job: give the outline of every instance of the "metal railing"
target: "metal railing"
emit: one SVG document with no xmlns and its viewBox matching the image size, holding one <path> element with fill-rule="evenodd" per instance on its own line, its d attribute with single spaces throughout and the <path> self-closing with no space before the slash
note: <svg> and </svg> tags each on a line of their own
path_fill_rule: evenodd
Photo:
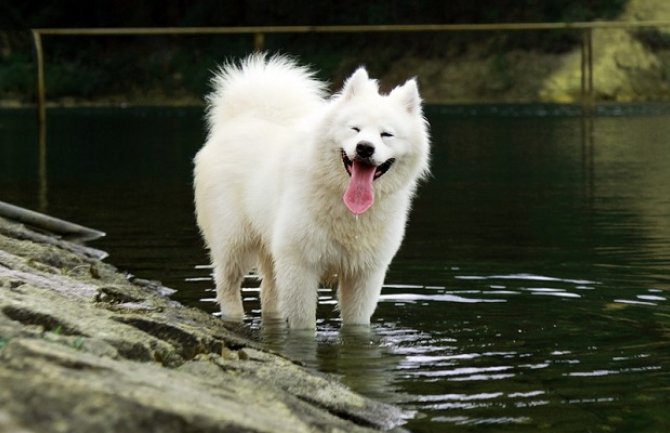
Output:
<svg viewBox="0 0 670 433">
<path fill-rule="evenodd" d="M 348 25 L 326 26 L 274 26 L 252 27 L 173 27 L 151 28 L 42 28 L 32 29 L 37 65 L 37 103 L 39 123 L 43 124 L 46 120 L 46 99 L 45 70 L 42 40 L 46 36 L 79 36 L 196 35 L 253 35 L 254 49 L 261 51 L 264 47 L 266 34 L 307 33 L 367 33 L 468 32 L 523 31 L 543 30 L 547 31 L 564 30 L 573 30 L 582 32 L 581 45 L 581 102 L 586 113 L 594 106 L 593 43 L 593 29 L 634 29 L 658 27 L 670 27 L 670 21 L 649 21 L 635 22 L 613 21 L 594 21 L 595 22 L 551 23 L 502 23 L 480 24 L 436 24 L 414 25 Z"/>
<path fill-rule="evenodd" d="M 154 28 L 42 28 L 32 29 L 37 65 L 37 106 L 39 125 L 39 195 L 40 209 L 46 210 L 48 201 L 47 151 L 46 140 L 46 119 L 47 91 L 45 83 L 45 67 L 43 45 L 43 37 L 76 36 L 132 36 L 143 35 L 147 36 L 170 35 L 247 35 L 252 36 L 255 50 L 260 51 L 264 48 L 266 34 L 309 33 L 420 33 L 519 31 L 539 31 L 573 30 L 581 33 L 581 103 L 584 115 L 591 113 L 594 106 L 593 29 L 630 29 L 670 27 L 670 21 L 622 22 L 613 21 L 608 22 L 540 23 L 465 24 L 407 25 L 318 26 L 231 27 L 176 27 Z M 584 140 L 592 140 L 589 130 L 583 126 Z M 583 124 L 588 126 L 592 118 L 583 116 Z"/>
</svg>

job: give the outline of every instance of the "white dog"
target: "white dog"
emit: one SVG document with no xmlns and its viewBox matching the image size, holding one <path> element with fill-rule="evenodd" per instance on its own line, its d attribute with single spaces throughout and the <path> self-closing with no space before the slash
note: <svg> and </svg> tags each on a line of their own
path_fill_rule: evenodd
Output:
<svg viewBox="0 0 670 433">
<path fill-rule="evenodd" d="M 222 317 L 239 321 L 244 315 L 240 287 L 244 275 L 255 265 L 262 276 L 261 299 L 263 317 L 285 318 L 291 328 L 315 328 L 318 285 L 321 277 L 337 275 L 339 309 L 344 324 L 368 325 L 377 303 L 386 271 L 403 238 L 411 202 L 419 180 L 429 172 L 429 135 L 415 79 L 411 79 L 388 94 L 379 94 L 377 82 L 361 67 L 348 79 L 340 93 L 326 98 L 324 83 L 315 80 L 309 70 L 282 56 L 252 55 L 238 65 L 226 64 L 213 79 L 215 90 L 208 98 L 209 139 L 195 158 L 195 200 L 198 223 L 210 252 Z"/>
</svg>

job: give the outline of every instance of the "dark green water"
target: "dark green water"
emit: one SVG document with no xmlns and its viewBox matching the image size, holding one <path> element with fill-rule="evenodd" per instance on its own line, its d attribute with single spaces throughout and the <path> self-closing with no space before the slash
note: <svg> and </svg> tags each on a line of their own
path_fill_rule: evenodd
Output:
<svg viewBox="0 0 670 433">
<path fill-rule="evenodd" d="M 428 112 L 434 138 L 433 179 L 420 189 L 404 244 L 389 273 L 372 329 L 367 333 L 340 332 L 332 291 L 321 289 L 317 339 L 287 334 L 278 329 L 260 328 L 257 282 L 250 278 L 243 289 L 247 310 L 252 312 L 245 329 L 270 346 L 323 371 L 338 374 L 344 382 L 361 392 L 420 412 L 406 427 L 413 432 L 493 431 L 498 432 L 670 432 L 670 172 L 670 117 L 656 107 L 612 108 L 586 123 L 568 109 L 521 106 L 450 109 L 431 107 Z M 215 312 L 205 254 L 193 221 L 190 183 L 191 159 L 205 136 L 199 110 L 51 110 L 47 140 L 46 187 L 39 188 L 38 137 L 31 111 L 0 111 L 0 199 L 36 209 L 106 231 L 109 237 L 92 244 L 111 253 L 109 261 L 142 277 L 158 279 L 179 290 L 177 300 Z"/>
</svg>

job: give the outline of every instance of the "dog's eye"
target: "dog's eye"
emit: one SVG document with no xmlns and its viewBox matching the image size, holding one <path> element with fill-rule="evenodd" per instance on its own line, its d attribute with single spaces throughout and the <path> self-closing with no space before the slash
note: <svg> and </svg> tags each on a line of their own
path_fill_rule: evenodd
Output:
<svg viewBox="0 0 670 433">
<path fill-rule="evenodd" d="M 356 127 L 351 127 L 352 130 L 358 133 L 359 131 L 360 133 L 360 128 Z"/>
<path fill-rule="evenodd" d="M 393 137 L 394 135 L 392 133 L 388 132 L 383 132 L 379 135 L 382 135 L 380 136 L 384 138 L 387 137 Z"/>
</svg>

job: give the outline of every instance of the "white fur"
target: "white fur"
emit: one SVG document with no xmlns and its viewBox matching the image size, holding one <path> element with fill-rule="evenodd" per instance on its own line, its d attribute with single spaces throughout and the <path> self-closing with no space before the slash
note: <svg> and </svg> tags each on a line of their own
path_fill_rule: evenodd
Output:
<svg viewBox="0 0 670 433">
<path fill-rule="evenodd" d="M 256 265 L 262 276 L 261 299 L 263 316 L 287 319 L 291 328 L 314 328 L 316 321 L 317 287 L 321 277 L 337 274 L 339 307 L 344 324 L 368 324 L 376 306 L 387 268 L 402 241 L 411 200 L 419 179 L 428 173 L 429 139 L 416 84 L 413 78 L 387 95 L 380 95 L 375 81 L 361 68 L 351 76 L 339 94 L 326 99 L 323 83 L 315 80 L 309 70 L 282 56 L 252 55 L 239 65 L 225 65 L 214 78 L 215 91 L 209 98 L 209 138 L 195 158 L 195 200 L 198 223 L 210 252 L 222 315 L 230 319 L 241 319 L 244 313 L 239 289 L 243 276 Z M 342 197 L 350 180 L 341 158 L 342 148 L 353 160 L 356 146 L 362 139 L 375 145 L 374 163 L 378 165 L 390 158 L 397 159 L 389 171 L 374 182 L 375 203 L 368 211 L 356 217 L 345 207 Z M 394 137 L 381 137 L 382 132 L 392 133 Z"/>
</svg>

